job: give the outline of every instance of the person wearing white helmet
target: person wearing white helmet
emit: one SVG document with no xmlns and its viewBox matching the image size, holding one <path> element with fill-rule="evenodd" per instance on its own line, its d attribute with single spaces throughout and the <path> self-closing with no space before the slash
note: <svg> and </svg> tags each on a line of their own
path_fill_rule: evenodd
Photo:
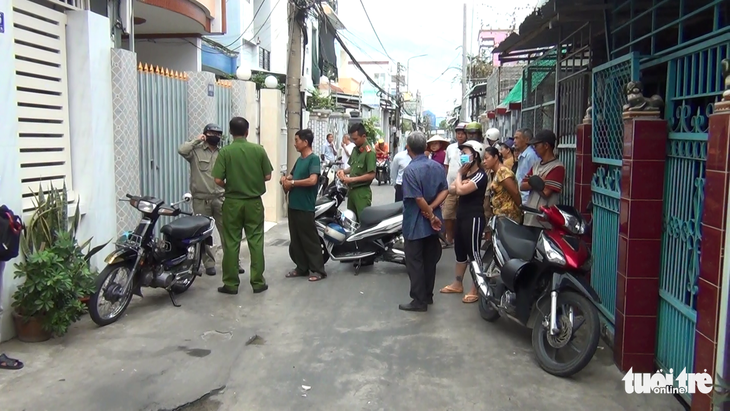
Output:
<svg viewBox="0 0 730 411">
<path fill-rule="evenodd" d="M 501 137 L 501 133 L 499 129 L 495 128 L 491 128 L 489 129 L 488 129 L 485 135 L 487 142 L 489 146 L 493 146 L 499 141 Z"/>
<path fill-rule="evenodd" d="M 482 160 L 484 153 L 484 144 L 474 140 L 468 140 L 460 145 L 461 152 L 460 161 L 462 165 L 453 184 L 449 188 L 449 192 L 459 196 L 456 216 L 454 242 L 454 250 L 456 258 L 455 281 L 441 289 L 440 293 L 464 293 L 463 276 L 470 261 L 474 261 L 481 267 L 481 257 L 480 252 L 482 240 L 482 234 L 486 226 L 484 206 L 485 193 L 487 189 L 488 178 L 482 166 Z M 475 303 L 479 298 L 476 287 L 472 285 L 471 291 L 461 299 L 465 303 Z"/>
</svg>

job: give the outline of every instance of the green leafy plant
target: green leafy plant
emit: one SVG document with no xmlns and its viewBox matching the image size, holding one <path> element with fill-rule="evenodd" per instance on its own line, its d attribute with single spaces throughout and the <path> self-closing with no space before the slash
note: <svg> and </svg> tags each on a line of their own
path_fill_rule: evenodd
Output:
<svg viewBox="0 0 730 411">
<path fill-rule="evenodd" d="M 326 110 L 335 110 L 335 103 L 331 96 L 322 96 L 319 90 L 315 89 L 312 94 L 312 96 L 308 98 L 306 106 L 308 111 L 311 111 L 319 109 Z"/>
<path fill-rule="evenodd" d="M 96 273 L 92 271 L 89 263 L 92 256 L 102 250 L 111 240 L 101 245 L 91 248 L 92 238 L 80 245 L 76 239 L 80 218 L 80 210 L 77 202 L 74 216 L 69 220 L 68 211 L 68 192 L 64 183 L 63 190 L 57 190 L 51 184 L 49 192 L 44 192 L 42 187 L 34 194 L 35 212 L 26 224 L 25 233 L 21 246 L 26 261 L 15 265 L 16 270 L 15 277 L 25 279 L 13 296 L 14 301 L 12 305 L 16 313 L 26 321 L 33 317 L 39 318 L 44 329 L 56 335 L 64 335 L 71 324 L 80 319 L 87 307 L 79 300 L 94 293 Z"/>
<path fill-rule="evenodd" d="M 265 88 L 265 80 L 270 74 L 259 72 L 252 74 L 250 81 L 254 82 L 256 85 L 256 89 L 259 90 Z M 285 93 L 286 87 L 285 83 L 281 81 L 282 80 L 277 77 L 278 83 L 276 88 Z"/>
<path fill-rule="evenodd" d="M 39 318 L 43 329 L 57 336 L 64 335 L 72 324 L 80 319 L 86 312 L 87 307 L 80 299 L 94 292 L 96 273 L 92 272 L 88 263 L 89 254 L 84 254 L 83 250 L 69 232 L 60 232 L 52 246 L 35 252 L 27 256 L 25 261 L 15 265 L 16 270 L 15 277 L 25 279 L 14 294 L 13 309 L 26 321 L 33 317 Z"/>
<path fill-rule="evenodd" d="M 378 127 L 380 121 L 378 117 L 370 117 L 362 121 L 366 131 L 368 143 L 373 144 L 377 141 L 377 139 L 384 136 L 384 132 Z"/>
</svg>

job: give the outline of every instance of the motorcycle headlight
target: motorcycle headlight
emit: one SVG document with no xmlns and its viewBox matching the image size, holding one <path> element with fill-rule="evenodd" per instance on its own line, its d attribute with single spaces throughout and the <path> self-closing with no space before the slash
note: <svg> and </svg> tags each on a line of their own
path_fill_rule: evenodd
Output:
<svg viewBox="0 0 730 411">
<path fill-rule="evenodd" d="M 566 265 L 566 261 L 564 256 L 562 252 L 553 242 L 553 241 L 544 235 L 541 235 L 542 248 L 545 253 L 546 257 L 550 263 L 556 264 L 561 266 Z"/>
<path fill-rule="evenodd" d="M 581 235 L 585 233 L 585 222 L 581 219 L 567 213 L 561 210 L 559 210 L 565 221 L 564 226 L 567 230 L 573 234 L 577 235 Z"/>
<path fill-rule="evenodd" d="M 151 203 L 146 201 L 139 201 L 136 206 L 136 208 L 140 211 L 144 213 L 151 213 L 153 212 L 155 208 L 154 204 Z"/>
</svg>

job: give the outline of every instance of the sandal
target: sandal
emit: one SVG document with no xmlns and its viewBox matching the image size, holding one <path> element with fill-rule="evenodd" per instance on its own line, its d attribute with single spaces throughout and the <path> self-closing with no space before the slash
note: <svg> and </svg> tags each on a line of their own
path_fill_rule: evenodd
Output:
<svg viewBox="0 0 730 411">
<path fill-rule="evenodd" d="M 309 277 L 309 281 L 312 282 L 314 282 L 322 280 L 328 277 L 327 276 L 326 274 L 319 273 L 315 273 Z"/>
<path fill-rule="evenodd" d="M 463 303 L 474 303 L 478 301 L 479 300 L 479 296 L 478 295 L 474 295 L 468 294 L 464 296 L 462 300 Z"/>
<path fill-rule="evenodd" d="M 305 273 L 301 273 L 297 270 L 295 269 L 286 274 L 285 278 L 305 277 L 308 275 Z"/>
<path fill-rule="evenodd" d="M 463 293 L 463 289 L 458 289 L 454 288 L 450 285 L 447 285 L 440 290 L 440 293 L 444 293 L 447 294 L 452 293 L 456 293 L 460 294 Z"/>
<path fill-rule="evenodd" d="M 25 366 L 21 361 L 8 357 L 4 354 L 0 354 L 0 369 L 13 370 L 17 370 L 21 369 Z"/>
</svg>

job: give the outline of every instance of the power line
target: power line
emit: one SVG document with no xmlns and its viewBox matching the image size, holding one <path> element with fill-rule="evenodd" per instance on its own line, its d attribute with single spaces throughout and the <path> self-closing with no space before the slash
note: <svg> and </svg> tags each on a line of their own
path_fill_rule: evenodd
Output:
<svg viewBox="0 0 730 411">
<path fill-rule="evenodd" d="M 392 60 L 393 60 L 389 55 L 385 49 L 384 45 L 380 39 L 378 34 L 370 18 L 368 13 L 362 0 L 360 0 L 361 5 L 364 11 L 368 21 L 378 41 L 383 49 L 384 52 L 386 56 Z"/>
<path fill-rule="evenodd" d="M 263 0 L 260 5 L 257 9 L 251 21 L 247 27 L 243 30 L 242 31 L 238 38 L 228 45 L 226 48 L 229 48 L 238 42 L 244 35 L 249 28 L 254 24 L 255 20 L 256 17 L 262 8 L 265 3 Z"/>
</svg>

